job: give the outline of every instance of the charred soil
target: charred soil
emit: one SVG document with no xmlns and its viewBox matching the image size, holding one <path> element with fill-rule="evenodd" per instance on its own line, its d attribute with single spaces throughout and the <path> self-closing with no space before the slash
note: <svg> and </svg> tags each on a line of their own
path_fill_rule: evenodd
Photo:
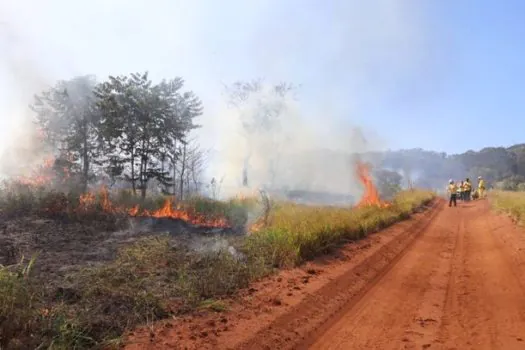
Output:
<svg viewBox="0 0 525 350">
<path fill-rule="evenodd" d="M 126 218 L 127 224 L 115 231 L 115 220 L 97 220 L 73 221 L 66 218 L 58 219 L 43 218 L 37 215 L 22 216 L 3 216 L 0 228 L 0 348 L 30 348 L 45 345 L 55 344 L 53 348 L 90 348 L 108 340 L 117 346 L 119 335 L 131 325 L 145 323 L 150 320 L 166 317 L 175 303 L 180 312 L 193 306 L 194 300 L 187 295 L 203 284 L 197 282 L 202 275 L 182 276 L 184 269 L 206 274 L 211 272 L 196 267 L 207 258 L 211 264 L 217 259 L 217 267 L 227 269 L 233 262 L 236 252 L 231 245 L 237 239 L 229 228 L 195 226 L 179 219 L 163 218 Z M 232 250 L 229 257 L 218 255 L 208 257 L 194 254 L 196 248 L 209 251 L 223 251 Z M 175 276 L 167 268 L 170 264 L 180 266 L 181 276 Z M 173 297 L 171 305 L 165 305 L 164 298 Z M 233 288 L 227 285 L 218 288 Z"/>
</svg>

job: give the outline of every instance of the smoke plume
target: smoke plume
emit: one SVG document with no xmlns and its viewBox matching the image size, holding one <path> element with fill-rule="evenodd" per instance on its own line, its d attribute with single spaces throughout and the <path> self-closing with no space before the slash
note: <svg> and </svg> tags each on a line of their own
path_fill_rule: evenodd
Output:
<svg viewBox="0 0 525 350">
<path fill-rule="evenodd" d="M 36 58 L 35 53 L 31 51 L 31 47 L 17 31 L 7 23 L 3 22 L 0 25 L 0 45 L 2 54 L 0 58 L 0 68 L 5 79 L 1 79 L 0 90 L 2 97 L 0 105 L 1 140 L 0 145 L 0 175 L 4 177 L 24 174 L 30 171 L 33 166 L 41 162 L 48 151 L 41 148 L 38 131 L 34 123 L 34 117 L 28 106 L 31 102 L 34 94 L 41 91 L 47 87 L 49 80 L 45 75 Z"/>
</svg>

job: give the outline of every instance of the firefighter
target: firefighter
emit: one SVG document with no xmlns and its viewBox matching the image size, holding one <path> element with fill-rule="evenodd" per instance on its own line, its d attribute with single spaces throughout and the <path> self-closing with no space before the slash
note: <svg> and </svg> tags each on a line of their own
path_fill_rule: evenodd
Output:
<svg viewBox="0 0 525 350">
<path fill-rule="evenodd" d="M 464 198 L 464 188 L 463 181 L 462 181 L 457 184 L 457 188 L 458 198 L 459 200 L 463 200 Z"/>
<path fill-rule="evenodd" d="M 481 199 L 485 197 L 485 183 L 484 179 L 480 176 L 478 178 L 478 190 L 479 198 Z"/>
<path fill-rule="evenodd" d="M 464 194 L 466 202 L 471 200 L 471 196 L 472 186 L 469 178 L 466 178 L 465 182 L 464 183 Z"/>
<path fill-rule="evenodd" d="M 449 207 L 451 207 L 453 203 L 455 208 L 457 205 L 457 189 L 458 189 L 456 185 L 452 179 L 450 179 L 449 182 L 448 188 L 447 188 L 449 195 Z"/>
</svg>

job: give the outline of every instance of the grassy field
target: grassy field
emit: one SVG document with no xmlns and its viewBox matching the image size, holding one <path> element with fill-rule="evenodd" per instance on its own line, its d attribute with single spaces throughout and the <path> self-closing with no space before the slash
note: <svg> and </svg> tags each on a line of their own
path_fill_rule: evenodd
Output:
<svg viewBox="0 0 525 350">
<path fill-rule="evenodd" d="M 395 222 L 407 218 L 418 207 L 429 202 L 435 194 L 422 191 L 400 192 L 388 208 L 371 207 L 355 209 L 331 207 L 314 207 L 289 203 L 274 203 L 265 226 L 248 236 L 230 237 L 227 245 L 222 249 L 195 251 L 178 244 L 173 237 L 158 234 L 142 238 L 119 249 L 115 258 L 103 264 L 84 267 L 67 275 L 47 288 L 33 271 L 39 264 L 39 258 L 29 260 L 25 259 L 9 266 L 0 266 L 0 348 L 27 348 L 78 349 L 119 346 L 123 332 L 141 324 L 146 324 L 173 314 L 182 314 L 198 309 L 225 310 L 227 304 L 222 301 L 253 281 L 271 273 L 278 268 L 292 267 L 333 249 L 342 243 L 362 238 Z M 91 213 L 79 215 L 77 199 L 58 193 L 34 193 L 24 192 L 23 195 L 10 194 L 0 202 L 3 215 L 43 215 L 62 222 L 66 218 L 87 226 L 94 221 L 107 223 L 102 226 L 112 231 L 121 225 L 122 214 L 103 213 L 104 199 L 100 198 Z M 225 203 L 203 199 L 194 199 L 183 204 L 203 215 L 224 215 L 232 224 L 241 225 L 246 222 L 249 213 L 257 204 L 255 199 L 234 199 Z M 141 205 L 153 209 L 162 205 L 163 199 L 153 199 Z"/>
<path fill-rule="evenodd" d="M 525 192 L 496 191 L 491 191 L 489 198 L 490 202 L 492 206 L 495 210 L 509 214 L 515 221 L 521 224 L 525 223 Z"/>
</svg>

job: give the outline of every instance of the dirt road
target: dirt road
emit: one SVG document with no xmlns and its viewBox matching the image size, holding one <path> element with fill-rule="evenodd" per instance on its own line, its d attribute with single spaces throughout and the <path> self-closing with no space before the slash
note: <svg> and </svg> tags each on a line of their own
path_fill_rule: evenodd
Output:
<svg viewBox="0 0 525 350">
<path fill-rule="evenodd" d="M 304 342 L 300 347 L 311 349 L 506 349 L 525 349 L 525 269 L 523 257 L 524 251 L 516 251 L 515 241 L 520 238 L 503 231 L 501 219 L 489 213 L 486 202 L 478 202 L 442 211 L 439 216 L 388 274 L 352 307 L 327 322 L 323 328 Z"/>
<path fill-rule="evenodd" d="M 237 319 L 228 332 L 211 339 L 197 339 L 192 343 L 184 342 L 181 335 L 178 343 L 156 342 L 156 348 L 275 349 L 474 349 L 525 349 L 525 230 L 515 227 L 509 219 L 492 213 L 486 201 L 459 204 L 458 208 L 447 208 L 441 200 L 435 208 L 409 223 L 400 224 L 358 248 L 352 248 L 350 261 L 324 263 L 324 267 L 333 266 L 299 296 L 282 299 L 285 306 L 262 313 L 260 305 L 248 312 L 249 307 L 244 306 L 244 316 Z M 279 294 L 278 283 L 270 281 L 257 292 L 268 295 L 265 288 Z M 231 313 L 230 320 L 235 321 L 236 316 Z"/>
</svg>

